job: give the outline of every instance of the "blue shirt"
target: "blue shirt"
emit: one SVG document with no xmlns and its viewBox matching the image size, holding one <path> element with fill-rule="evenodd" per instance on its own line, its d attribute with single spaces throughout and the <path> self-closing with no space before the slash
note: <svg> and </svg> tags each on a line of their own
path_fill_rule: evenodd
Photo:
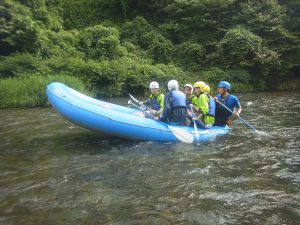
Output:
<svg viewBox="0 0 300 225">
<path fill-rule="evenodd" d="M 233 95 L 230 94 L 224 98 L 223 96 L 223 99 L 219 93 L 216 97 L 218 98 L 220 102 L 221 102 L 226 106 L 227 106 L 232 112 L 234 108 L 238 108 L 237 109 L 241 107 L 240 103 L 237 97 Z"/>
</svg>

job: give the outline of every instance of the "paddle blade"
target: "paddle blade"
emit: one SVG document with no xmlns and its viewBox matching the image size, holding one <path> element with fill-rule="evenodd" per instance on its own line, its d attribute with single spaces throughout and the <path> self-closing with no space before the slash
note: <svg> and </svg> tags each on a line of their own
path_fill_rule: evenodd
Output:
<svg viewBox="0 0 300 225">
<path fill-rule="evenodd" d="M 255 129 L 256 134 L 259 136 L 265 136 L 270 137 L 272 136 L 268 133 L 264 131 L 260 131 Z"/>
<path fill-rule="evenodd" d="M 168 126 L 170 130 L 171 130 L 175 137 L 179 139 L 181 141 L 185 143 L 191 144 L 192 142 L 193 144 L 194 139 L 194 135 L 193 135 L 190 133 L 180 128 Z"/>
</svg>

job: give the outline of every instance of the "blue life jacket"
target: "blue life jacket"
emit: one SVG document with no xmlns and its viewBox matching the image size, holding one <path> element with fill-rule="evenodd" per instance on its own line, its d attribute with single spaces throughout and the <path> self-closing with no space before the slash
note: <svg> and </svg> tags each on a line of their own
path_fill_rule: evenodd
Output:
<svg viewBox="0 0 300 225">
<path fill-rule="evenodd" d="M 218 100 L 224 104 L 226 106 L 227 106 L 232 112 L 234 108 L 241 108 L 240 103 L 237 97 L 233 95 L 230 94 L 224 98 L 221 98 L 222 96 L 218 94 L 217 96 Z M 218 114 L 228 118 L 229 117 L 231 116 L 231 112 L 230 112 L 222 106 L 219 104 L 217 104 L 218 112 Z"/>
<path fill-rule="evenodd" d="M 192 104 L 192 102 L 190 98 L 186 98 L 186 107 L 189 108 L 190 108 L 190 104 Z"/>
<path fill-rule="evenodd" d="M 214 118 L 215 114 L 216 108 L 216 103 L 214 99 L 207 94 L 206 95 L 208 96 L 209 100 L 209 110 L 207 114 L 209 116 L 213 116 Z"/>
<path fill-rule="evenodd" d="M 184 93 L 180 91 L 172 91 L 172 108 L 177 108 L 182 107 L 186 108 L 186 97 Z"/>
<path fill-rule="evenodd" d="M 226 125 L 226 122 L 232 114 L 232 113 L 219 104 L 217 102 L 216 108 L 215 125 L 223 126 Z M 231 110 L 233 110 L 234 107 L 239 108 L 241 107 L 238 98 L 235 96 L 230 94 L 224 98 L 219 94 L 218 93 L 217 97 L 220 102 L 221 102 Z"/>
</svg>

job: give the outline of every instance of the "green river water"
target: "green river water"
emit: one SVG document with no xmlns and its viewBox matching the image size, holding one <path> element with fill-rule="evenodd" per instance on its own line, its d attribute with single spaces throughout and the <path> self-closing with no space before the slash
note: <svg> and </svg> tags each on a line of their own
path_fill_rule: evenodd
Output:
<svg viewBox="0 0 300 225">
<path fill-rule="evenodd" d="M 255 134 L 242 123 L 235 121 L 230 134 L 199 146 L 180 143 L 165 143 L 130 141 L 112 137 L 106 137 L 79 127 L 65 120 L 51 107 L 45 108 L 0 110 L 0 224 L 7 225 L 41 224 L 45 225 L 106 224 L 208 224 L 245 225 L 262 224 L 267 225 L 300 224 L 300 93 L 282 93 L 256 93 L 238 95 L 244 109 L 241 116 L 257 129 L 264 132 L 263 136 Z M 112 101 L 125 105 L 128 99 L 120 98 Z"/>
</svg>

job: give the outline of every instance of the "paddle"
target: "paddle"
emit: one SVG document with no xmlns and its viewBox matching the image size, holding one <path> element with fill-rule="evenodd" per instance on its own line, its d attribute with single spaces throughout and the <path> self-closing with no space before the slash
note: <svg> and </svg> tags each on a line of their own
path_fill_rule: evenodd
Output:
<svg viewBox="0 0 300 225">
<path fill-rule="evenodd" d="M 253 130 L 257 133 L 259 133 L 256 129 L 242 118 L 238 115 L 238 119 L 241 121 L 247 126 Z M 233 111 L 231 110 L 226 106 L 218 100 L 216 98 L 216 102 L 217 102 L 227 110 L 233 114 Z"/>
<path fill-rule="evenodd" d="M 166 124 L 161 121 L 156 121 L 164 125 L 170 129 L 176 138 L 185 143 L 191 144 L 193 142 L 194 138 L 194 136 L 186 131 L 182 129 L 175 127 L 170 126 Z M 149 117 L 153 119 L 154 119 L 154 116 L 144 110 L 135 104 L 130 101 L 132 100 L 129 100 L 128 103 L 129 104 L 133 106 L 137 109 L 141 111 Z"/>
<path fill-rule="evenodd" d="M 135 98 L 135 97 L 128 93 L 128 94 L 132 100 L 140 104 L 144 103 L 140 101 Z"/>
<path fill-rule="evenodd" d="M 193 110 L 193 106 L 192 105 L 190 106 L 192 114 L 192 118 L 194 126 L 194 128 L 197 140 L 197 145 L 199 145 L 198 128 L 197 130 L 197 127 L 195 119 L 194 121 L 193 119 L 195 115 Z"/>
</svg>

